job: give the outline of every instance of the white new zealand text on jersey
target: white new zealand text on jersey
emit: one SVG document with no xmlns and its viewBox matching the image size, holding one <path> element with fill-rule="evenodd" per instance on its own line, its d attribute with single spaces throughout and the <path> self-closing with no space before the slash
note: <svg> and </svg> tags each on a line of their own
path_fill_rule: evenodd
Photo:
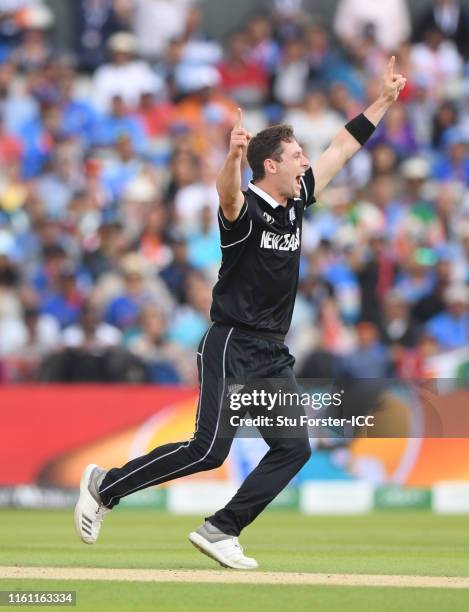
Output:
<svg viewBox="0 0 469 612">
<path fill-rule="evenodd" d="M 276 234 L 276 233 L 264 230 L 262 233 L 260 247 L 262 248 L 285 251 L 296 251 L 300 245 L 300 231 L 297 227 L 296 233 L 282 234 Z"/>
</svg>

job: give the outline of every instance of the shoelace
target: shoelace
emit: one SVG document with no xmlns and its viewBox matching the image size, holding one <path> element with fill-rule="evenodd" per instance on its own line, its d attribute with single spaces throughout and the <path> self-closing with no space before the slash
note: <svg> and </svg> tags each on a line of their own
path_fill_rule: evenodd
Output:
<svg viewBox="0 0 469 612">
<path fill-rule="evenodd" d="M 244 554 L 244 550 L 240 543 L 239 542 L 237 537 L 233 537 L 232 540 L 235 547 L 239 549 L 242 554 Z"/>
<path fill-rule="evenodd" d="M 96 511 L 96 518 L 100 521 L 102 521 L 105 515 L 110 509 L 107 508 L 101 504 Z"/>
</svg>

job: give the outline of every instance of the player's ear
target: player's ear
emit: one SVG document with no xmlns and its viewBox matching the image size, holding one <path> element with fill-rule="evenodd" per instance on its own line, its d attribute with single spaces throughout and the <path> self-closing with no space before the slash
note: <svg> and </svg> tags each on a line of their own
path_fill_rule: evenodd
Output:
<svg viewBox="0 0 469 612">
<path fill-rule="evenodd" d="M 264 167 L 266 174 L 276 174 L 277 170 L 277 166 L 274 160 L 273 160 L 269 158 L 264 161 Z"/>
</svg>

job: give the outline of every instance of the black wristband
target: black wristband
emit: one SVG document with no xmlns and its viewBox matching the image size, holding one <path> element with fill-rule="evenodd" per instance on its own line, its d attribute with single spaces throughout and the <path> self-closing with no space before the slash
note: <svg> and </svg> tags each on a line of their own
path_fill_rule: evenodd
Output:
<svg viewBox="0 0 469 612">
<path fill-rule="evenodd" d="M 345 125 L 345 129 L 363 146 L 368 140 L 371 136 L 376 128 L 376 126 L 362 113 L 354 118 Z"/>
</svg>

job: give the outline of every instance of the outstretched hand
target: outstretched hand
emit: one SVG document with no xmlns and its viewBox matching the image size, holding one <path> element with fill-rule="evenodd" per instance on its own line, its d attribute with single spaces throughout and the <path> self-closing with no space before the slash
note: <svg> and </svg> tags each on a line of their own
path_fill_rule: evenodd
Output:
<svg viewBox="0 0 469 612">
<path fill-rule="evenodd" d="M 382 95 L 389 102 L 395 101 L 406 84 L 406 79 L 403 75 L 394 73 L 395 60 L 395 56 L 392 56 L 387 65 L 383 78 Z"/>
<path fill-rule="evenodd" d="M 250 141 L 253 135 L 245 129 L 242 125 L 243 119 L 242 112 L 241 108 L 238 108 L 236 121 L 230 136 L 230 153 L 234 154 L 240 157 L 244 154 Z"/>
</svg>

